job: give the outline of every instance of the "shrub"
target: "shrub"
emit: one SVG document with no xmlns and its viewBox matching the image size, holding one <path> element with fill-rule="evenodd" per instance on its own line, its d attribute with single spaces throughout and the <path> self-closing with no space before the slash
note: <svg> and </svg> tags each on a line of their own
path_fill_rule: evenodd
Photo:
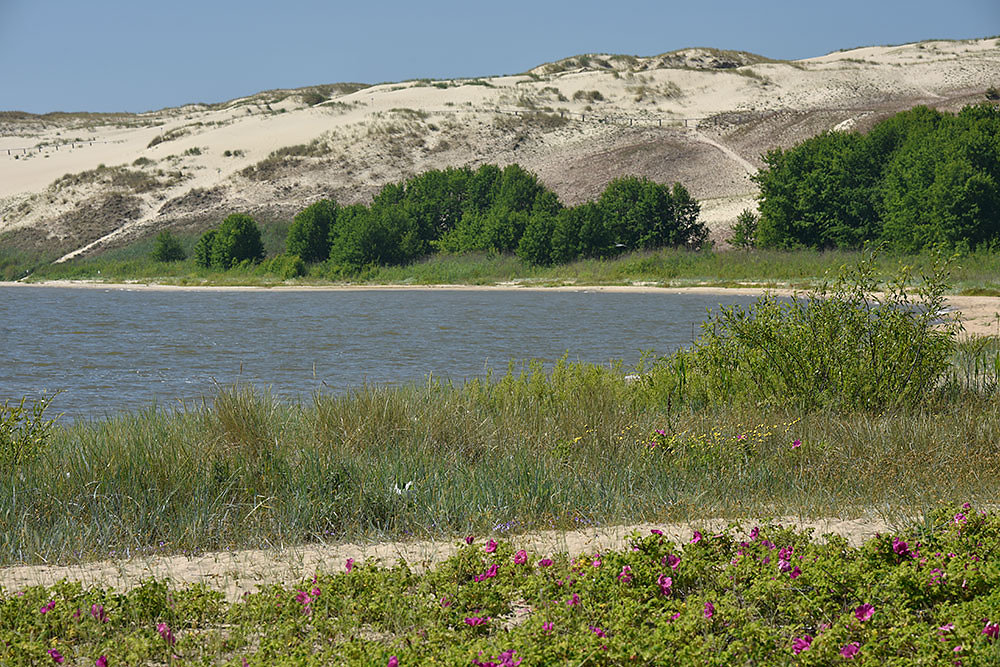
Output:
<svg viewBox="0 0 1000 667">
<path fill-rule="evenodd" d="M 50 397 L 42 396 L 29 406 L 25 405 L 27 398 L 23 396 L 17 404 L 13 404 L 6 400 L 0 407 L 0 465 L 7 466 L 15 465 L 30 460 L 42 452 L 47 444 L 54 424 L 58 418 L 46 419 L 45 415 L 54 396 Z"/>
<path fill-rule="evenodd" d="M 954 346 L 955 324 L 940 324 L 948 265 L 937 261 L 931 276 L 925 276 L 914 297 L 906 289 L 911 281 L 907 267 L 902 267 L 881 292 L 872 252 L 839 276 L 832 286 L 824 286 L 802 297 L 782 300 L 766 294 L 747 310 L 738 305 L 723 308 L 703 325 L 704 336 L 697 342 L 690 359 L 704 375 L 710 400 L 731 401 L 739 398 L 800 404 L 805 407 L 831 406 L 852 409 L 890 409 L 919 402 L 943 375 Z"/>
<path fill-rule="evenodd" d="M 296 215 L 286 237 L 286 250 L 289 255 L 296 255 L 306 262 L 324 261 L 329 255 L 330 249 L 330 228 L 335 223 L 337 215 L 337 203 L 327 198 L 314 203 Z"/>
<path fill-rule="evenodd" d="M 734 247 L 742 249 L 750 249 L 756 246 L 756 237 L 758 218 L 755 212 L 750 209 L 744 209 L 737 217 L 735 222 L 730 227 L 731 235 L 726 241 Z"/>
<path fill-rule="evenodd" d="M 257 262 L 264 258 L 264 251 L 259 228 L 253 218 L 245 214 L 232 214 L 225 219 L 218 229 L 212 243 L 211 265 L 221 269 L 228 269 L 244 261 Z"/>
<path fill-rule="evenodd" d="M 204 268 L 210 268 L 212 264 L 212 250 L 217 232 L 213 229 L 205 232 L 200 238 L 195 247 L 194 252 L 195 262 L 197 266 Z"/>
<path fill-rule="evenodd" d="M 150 257 L 155 261 L 166 262 L 180 261 L 186 259 L 186 254 L 180 241 L 168 231 L 164 230 L 157 235 L 155 245 Z"/>
</svg>

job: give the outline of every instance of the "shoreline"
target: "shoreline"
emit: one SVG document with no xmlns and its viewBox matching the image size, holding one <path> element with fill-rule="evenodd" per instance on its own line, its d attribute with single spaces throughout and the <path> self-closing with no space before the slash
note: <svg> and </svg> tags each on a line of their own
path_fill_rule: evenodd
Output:
<svg viewBox="0 0 1000 667">
<path fill-rule="evenodd" d="M 271 286 L 209 285 L 175 285 L 151 282 L 101 282 L 89 280 L 54 280 L 35 283 L 0 281 L 0 288 L 57 288 L 147 291 L 221 291 L 242 292 L 271 291 L 310 292 L 388 291 L 524 291 L 629 293 L 690 294 L 703 294 L 753 296 L 769 293 L 779 296 L 789 296 L 807 291 L 785 287 L 725 287 L 706 285 L 665 286 L 653 284 L 613 285 L 543 285 L 515 282 L 487 285 L 439 284 L 425 285 L 384 284 L 372 285 L 335 284 L 323 285 L 294 285 L 280 284 Z M 982 336 L 1000 336 L 1000 297 L 982 296 L 948 295 L 945 299 L 949 313 L 956 313 L 964 334 Z"/>
</svg>

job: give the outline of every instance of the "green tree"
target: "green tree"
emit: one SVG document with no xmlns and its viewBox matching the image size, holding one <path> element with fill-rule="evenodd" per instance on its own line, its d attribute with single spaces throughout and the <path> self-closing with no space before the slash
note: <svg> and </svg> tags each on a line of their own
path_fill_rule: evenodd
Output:
<svg viewBox="0 0 1000 667">
<path fill-rule="evenodd" d="M 153 261 L 166 262 L 181 261 L 186 258 L 186 254 L 180 241 L 167 230 L 163 230 L 157 235 L 154 248 L 151 254 Z"/>
<path fill-rule="evenodd" d="M 311 263 L 325 260 L 329 256 L 330 246 L 329 234 L 331 225 L 336 221 L 338 207 L 335 201 L 328 199 L 322 199 L 312 204 L 297 214 L 293 220 L 286 238 L 286 252 L 290 255 L 296 255 L 306 262 Z"/>
<path fill-rule="evenodd" d="M 211 263 L 213 267 L 226 270 L 244 261 L 258 262 L 264 258 L 264 250 L 259 228 L 251 216 L 244 214 L 232 214 L 222 221 L 212 242 Z"/>
<path fill-rule="evenodd" d="M 199 239 L 194 249 L 195 262 L 197 266 L 204 268 L 210 268 L 212 265 L 212 253 L 216 236 L 218 230 L 212 229 L 205 232 Z"/>
<path fill-rule="evenodd" d="M 747 250 L 755 247 L 757 230 L 758 218 L 757 214 L 751 209 L 745 209 L 738 214 L 735 222 L 730 226 L 731 236 L 726 240 L 729 244 L 736 248 Z"/>
</svg>

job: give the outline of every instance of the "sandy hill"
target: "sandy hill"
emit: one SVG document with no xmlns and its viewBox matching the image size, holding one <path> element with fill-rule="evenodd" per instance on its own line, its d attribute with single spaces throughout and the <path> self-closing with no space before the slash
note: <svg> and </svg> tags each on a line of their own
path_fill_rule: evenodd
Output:
<svg viewBox="0 0 1000 667">
<path fill-rule="evenodd" d="M 753 203 L 756 189 L 750 178 L 765 152 L 826 130 L 864 130 L 882 118 L 921 103 L 947 111 L 983 101 L 986 88 L 1000 85 L 1000 38 L 859 48 L 798 61 L 776 61 L 744 52 L 691 48 L 651 57 L 587 54 L 542 65 L 522 75 L 374 85 L 340 84 L 266 92 L 214 105 L 197 104 L 140 114 L 0 113 L 0 231 L 5 245 L 42 248 L 66 257 L 98 252 L 164 229 L 203 229 L 233 211 L 247 211 L 263 220 L 287 218 L 317 198 L 333 197 L 342 203 L 366 202 L 383 184 L 435 167 L 517 162 L 534 171 L 569 204 L 594 198 L 614 176 L 637 173 L 662 182 L 682 181 L 702 203 L 704 219 L 719 237 L 739 211 Z"/>
</svg>

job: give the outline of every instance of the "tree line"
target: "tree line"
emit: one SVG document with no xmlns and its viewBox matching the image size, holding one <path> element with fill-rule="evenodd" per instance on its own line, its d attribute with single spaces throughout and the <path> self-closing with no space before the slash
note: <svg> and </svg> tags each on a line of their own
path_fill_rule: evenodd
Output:
<svg viewBox="0 0 1000 667">
<path fill-rule="evenodd" d="M 753 232 L 756 245 L 769 248 L 856 249 L 868 242 L 882 243 L 899 252 L 915 252 L 941 246 L 962 250 L 998 247 L 1000 238 L 1000 107 L 986 104 L 963 108 L 958 114 L 943 113 L 921 106 L 898 114 L 875 125 L 868 133 L 828 131 L 786 150 L 771 150 L 764 158 L 766 167 L 758 173 L 760 217 Z M 744 223 L 736 233 L 737 238 L 748 228 Z"/>
</svg>

